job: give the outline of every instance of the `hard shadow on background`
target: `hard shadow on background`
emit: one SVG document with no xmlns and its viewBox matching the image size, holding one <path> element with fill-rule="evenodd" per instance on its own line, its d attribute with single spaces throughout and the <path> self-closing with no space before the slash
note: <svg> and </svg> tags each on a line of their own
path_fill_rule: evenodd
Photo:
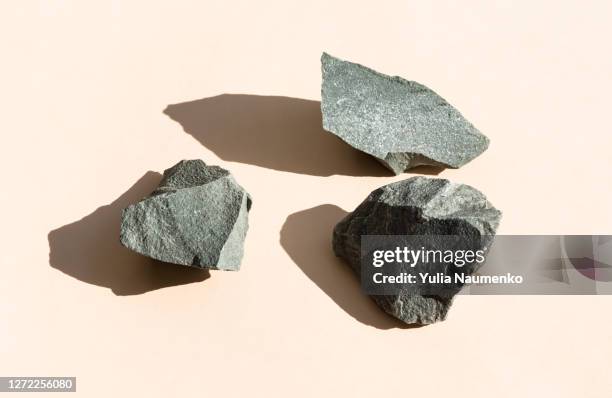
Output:
<svg viewBox="0 0 612 398">
<path fill-rule="evenodd" d="M 382 310 L 367 296 L 362 293 L 359 279 L 353 272 L 348 265 L 334 255 L 332 248 L 332 234 L 334 226 L 348 213 L 338 207 L 330 204 L 326 204 L 292 214 L 286 219 L 280 234 L 280 244 L 300 269 L 326 294 L 342 309 L 357 320 L 365 324 L 382 329 L 415 327 L 406 324 L 388 315 Z"/>
<path fill-rule="evenodd" d="M 82 219 L 52 231 L 48 235 L 50 249 L 49 260 L 51 266 L 83 282 L 109 288 L 117 295 L 135 295 L 166 287 L 202 281 L 209 277 L 209 271 L 159 262 L 131 251 L 121 245 L 119 239 L 121 216 L 122 209 L 148 195 L 158 184 L 162 177 L 159 173 L 149 172 L 142 177 L 126 192 L 110 204 L 99 208 Z"/>
<path fill-rule="evenodd" d="M 170 105 L 163 112 L 181 125 L 185 131 L 223 160 L 244 163 L 282 171 L 319 176 L 343 175 L 362 176 L 388 176 L 392 174 L 372 157 L 356 150 L 332 134 L 323 130 L 320 102 L 302 99 L 277 96 L 265 96 L 234 94 L 224 94 L 218 96 Z"/>
</svg>

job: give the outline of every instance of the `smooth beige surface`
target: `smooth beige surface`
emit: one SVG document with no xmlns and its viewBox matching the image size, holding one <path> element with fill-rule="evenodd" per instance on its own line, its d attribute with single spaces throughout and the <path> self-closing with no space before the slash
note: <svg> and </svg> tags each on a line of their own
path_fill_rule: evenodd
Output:
<svg viewBox="0 0 612 398">
<path fill-rule="evenodd" d="M 328 1 L 8 1 L 0 5 L 2 178 L 0 245 L 0 376 L 77 376 L 79 395 L 90 397 L 133 396 L 162 397 L 327 396 L 376 397 L 436 395 L 464 397 L 609 397 L 612 390 L 612 297 L 458 297 L 446 322 L 416 329 L 400 329 L 359 293 L 358 282 L 330 252 L 330 233 L 335 222 L 378 186 L 410 176 L 389 177 L 376 164 L 337 142 L 320 129 L 320 55 L 322 51 L 426 84 L 448 100 L 492 140 L 488 151 L 460 170 L 445 170 L 439 176 L 476 186 L 505 214 L 499 233 L 612 234 L 611 136 L 610 122 L 612 7 L 608 1 L 413 1 L 382 2 Z M 158 173 L 183 158 L 198 158 L 230 169 L 254 199 L 242 270 L 237 273 L 212 272 L 210 277 L 185 269 L 155 264 L 121 248 L 117 243 L 120 208 L 153 189 Z M 225 93 L 240 94 L 169 107 Z"/>
</svg>

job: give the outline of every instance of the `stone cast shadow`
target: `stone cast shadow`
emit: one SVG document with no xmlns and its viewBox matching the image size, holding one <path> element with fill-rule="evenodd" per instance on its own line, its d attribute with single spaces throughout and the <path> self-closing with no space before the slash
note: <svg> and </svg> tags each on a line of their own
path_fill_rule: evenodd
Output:
<svg viewBox="0 0 612 398">
<path fill-rule="evenodd" d="M 224 94 L 218 96 L 170 105 L 163 112 L 181 125 L 184 130 L 223 160 L 244 163 L 282 171 L 319 176 L 343 175 L 362 176 L 388 176 L 392 174 L 373 158 L 351 147 L 332 134 L 323 130 L 320 102 L 302 99 L 277 96 L 266 96 L 235 94 Z"/>
<path fill-rule="evenodd" d="M 80 220 L 52 231 L 48 235 L 50 249 L 49 260 L 51 266 L 83 282 L 109 288 L 117 295 L 135 295 L 166 287 L 202 281 L 210 276 L 208 271 L 163 263 L 135 253 L 122 246 L 119 242 L 119 235 L 122 209 L 148 195 L 158 184 L 161 179 L 160 173 L 148 172 L 126 192 L 110 204 L 102 207 Z"/>
<path fill-rule="evenodd" d="M 369 297 L 362 293 L 359 280 L 348 265 L 334 255 L 332 248 L 332 232 L 335 225 L 348 213 L 334 205 L 326 204 L 292 214 L 286 219 L 280 234 L 280 244 L 303 272 L 326 294 L 339 306 L 346 312 L 360 322 L 380 329 L 403 328 L 410 328 L 415 326 L 407 325 L 385 313 Z"/>
</svg>

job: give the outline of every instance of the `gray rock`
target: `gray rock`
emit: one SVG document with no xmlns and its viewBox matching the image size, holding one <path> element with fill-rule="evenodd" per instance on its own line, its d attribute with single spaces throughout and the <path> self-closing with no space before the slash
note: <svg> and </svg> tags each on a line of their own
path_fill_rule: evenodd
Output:
<svg viewBox="0 0 612 398">
<path fill-rule="evenodd" d="M 238 270 L 243 256 L 243 244 L 248 227 L 248 214 L 252 202 L 250 196 L 234 179 L 227 170 L 217 166 L 207 166 L 202 160 L 184 160 L 166 170 L 158 188 L 147 197 L 123 210 L 121 228 L 120 241 L 126 247 L 139 253 L 161 261 L 207 269 Z"/>
<path fill-rule="evenodd" d="M 430 236 L 434 239 L 442 235 L 467 236 L 475 237 L 480 249 L 486 252 L 493 239 L 501 217 L 501 212 L 494 208 L 482 193 L 467 185 L 452 183 L 447 180 L 422 177 L 415 177 L 387 185 L 373 191 L 356 209 L 337 224 L 333 233 L 333 249 L 336 255 L 348 262 L 357 275 L 361 275 L 361 235 L 407 235 Z M 432 285 L 418 285 L 409 293 L 405 290 L 389 295 L 371 295 L 375 302 L 386 312 L 409 324 L 428 324 L 444 320 L 453 298 L 462 286 L 432 294 Z M 476 271 L 476 267 L 462 271 L 470 274 Z"/>
<path fill-rule="evenodd" d="M 489 139 L 481 133 L 454 108 L 433 91 L 421 84 L 395 76 L 388 76 L 358 64 L 344 61 L 324 53 L 322 57 L 322 101 L 323 127 L 357 149 L 373 156 L 397 175 L 418 165 L 430 165 L 442 167 L 458 168 L 478 156 L 488 148 Z"/>
</svg>

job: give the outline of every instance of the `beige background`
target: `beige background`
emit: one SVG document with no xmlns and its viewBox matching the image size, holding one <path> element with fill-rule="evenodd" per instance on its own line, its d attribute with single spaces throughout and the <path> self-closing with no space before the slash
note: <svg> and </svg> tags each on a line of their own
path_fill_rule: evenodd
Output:
<svg viewBox="0 0 612 398">
<path fill-rule="evenodd" d="M 443 171 L 440 176 L 479 187 L 505 215 L 499 233 L 612 234 L 610 92 L 612 9 L 608 1 L 425 1 L 369 2 L 345 1 L 150 1 L 8 0 L 0 5 L 2 177 L 0 249 L 0 376 L 78 376 L 79 395 L 91 397 L 128 396 L 418 396 L 424 392 L 470 397 L 610 397 L 612 383 L 609 372 L 612 355 L 612 297 L 458 297 L 446 322 L 415 329 L 401 329 L 359 293 L 358 282 L 329 251 L 330 230 L 344 212 L 352 210 L 373 188 L 409 176 L 389 177 L 377 165 L 326 135 L 320 128 L 320 55 L 322 51 L 426 84 L 446 98 L 492 140 L 488 151 L 462 169 Z M 198 158 L 230 169 L 254 198 L 242 270 L 237 273 L 213 272 L 209 279 L 199 272 L 153 263 L 121 248 L 117 243 L 120 208 L 152 190 L 161 171 L 184 158 Z M 227 93 L 240 94 L 187 103 Z"/>
</svg>

